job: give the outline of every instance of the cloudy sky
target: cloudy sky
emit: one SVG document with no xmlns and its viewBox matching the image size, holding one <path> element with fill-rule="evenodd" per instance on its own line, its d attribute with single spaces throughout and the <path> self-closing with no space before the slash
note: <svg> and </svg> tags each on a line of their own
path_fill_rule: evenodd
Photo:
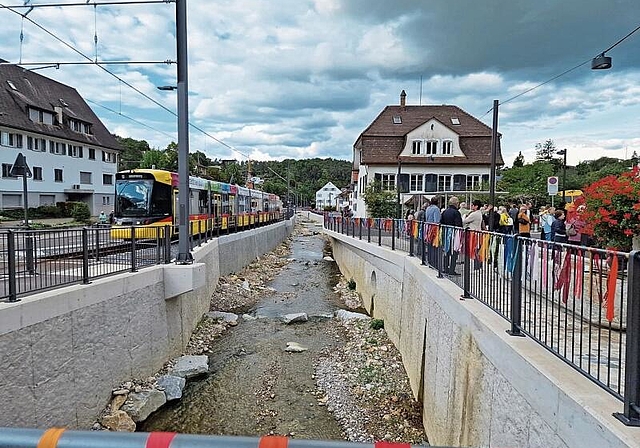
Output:
<svg viewBox="0 0 640 448">
<path fill-rule="evenodd" d="M 535 157 L 535 144 L 552 138 L 558 148 L 568 148 L 568 164 L 604 156 L 623 158 L 640 151 L 640 30 L 607 53 L 613 60 L 613 70 L 591 71 L 590 59 L 610 47 L 640 25 L 638 0 L 217 0 L 187 0 L 188 16 L 190 122 L 210 135 L 191 129 L 190 150 L 202 150 L 211 157 L 244 159 L 243 153 L 256 160 L 321 157 L 351 159 L 351 147 L 358 136 L 386 105 L 398 104 L 401 90 L 406 90 L 408 104 L 455 104 L 491 126 L 493 99 L 501 100 L 499 127 L 507 166 L 521 150 L 528 162 Z M 10 6 L 23 5 L 25 0 L 0 0 L 0 58 L 17 63 L 45 63 L 95 60 L 146 62 L 175 60 L 175 4 L 156 4 L 48 7 L 34 8 L 25 20 Z M 148 141 L 151 146 L 162 148 L 177 137 L 175 116 L 166 110 L 176 111 L 176 92 L 161 92 L 155 86 L 176 84 L 175 64 L 105 65 L 120 80 L 94 65 L 61 65 L 59 69 L 39 69 L 39 73 L 76 87 L 111 131 L 119 135 Z M 580 67 L 524 95 L 512 98 L 583 63 Z M 82 3 L 75 0 L 31 0 L 31 4 Z M 239 150 L 237 154 L 211 137 Z M 157 104 L 132 89 L 129 85 L 155 100 Z"/>
</svg>

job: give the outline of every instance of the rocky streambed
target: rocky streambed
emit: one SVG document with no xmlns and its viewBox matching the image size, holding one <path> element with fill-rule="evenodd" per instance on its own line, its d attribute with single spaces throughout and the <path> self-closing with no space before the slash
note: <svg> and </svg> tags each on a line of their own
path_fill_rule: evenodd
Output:
<svg viewBox="0 0 640 448">
<path fill-rule="evenodd" d="M 388 339 L 380 321 L 373 321 L 361 312 L 359 298 L 351 283 L 342 277 L 330 256 L 330 249 L 314 223 L 301 222 L 287 242 L 255 262 L 240 273 L 222 278 L 212 298 L 212 311 L 202 319 L 186 350 L 185 357 L 170 361 L 161 372 L 147 379 L 135 379 L 114 389 L 112 399 L 94 429 L 173 431 L 188 433 L 258 436 L 266 434 L 280 434 L 298 438 L 361 441 L 387 440 L 414 444 L 427 443 L 422 427 L 420 406 L 413 400 L 398 352 Z"/>
</svg>

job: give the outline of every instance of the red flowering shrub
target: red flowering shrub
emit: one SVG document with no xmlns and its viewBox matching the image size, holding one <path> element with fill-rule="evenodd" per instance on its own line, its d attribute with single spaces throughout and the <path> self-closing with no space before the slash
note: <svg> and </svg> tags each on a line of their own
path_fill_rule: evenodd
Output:
<svg viewBox="0 0 640 448">
<path fill-rule="evenodd" d="M 585 195 L 576 200 L 576 205 L 586 204 L 586 209 L 583 213 L 583 217 L 587 224 L 587 231 L 592 232 L 595 239 L 604 247 L 625 251 L 630 251 L 632 247 L 632 239 L 634 235 L 640 235 L 640 168 L 636 167 L 618 176 L 612 175 L 603 178 L 582 189 Z"/>
</svg>

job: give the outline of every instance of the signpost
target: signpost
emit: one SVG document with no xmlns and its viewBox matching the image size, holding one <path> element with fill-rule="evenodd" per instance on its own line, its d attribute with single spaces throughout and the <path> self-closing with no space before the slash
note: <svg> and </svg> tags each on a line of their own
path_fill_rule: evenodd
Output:
<svg viewBox="0 0 640 448">
<path fill-rule="evenodd" d="M 547 185 L 547 189 L 548 193 L 551 197 L 551 204 L 553 207 L 554 203 L 554 198 L 558 193 L 558 177 L 556 176 L 551 176 L 549 177 L 548 178 Z"/>
</svg>

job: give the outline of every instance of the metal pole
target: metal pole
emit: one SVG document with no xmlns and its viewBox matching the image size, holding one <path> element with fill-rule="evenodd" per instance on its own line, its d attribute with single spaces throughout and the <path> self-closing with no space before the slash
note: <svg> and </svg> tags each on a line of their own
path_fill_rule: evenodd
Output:
<svg viewBox="0 0 640 448">
<path fill-rule="evenodd" d="M 627 327 L 626 354 L 624 400 L 624 413 L 614 413 L 613 415 L 627 426 L 640 426 L 640 251 L 632 251 L 629 256 L 629 264 L 627 294 L 628 303 L 627 308 Z"/>
<path fill-rule="evenodd" d="M 470 243 L 470 236 L 471 230 L 467 228 L 464 231 L 464 242 L 465 240 L 464 248 L 464 252 L 463 258 L 464 262 L 463 269 L 463 298 L 471 298 L 470 290 L 471 276 L 471 259 L 468 248 Z"/>
<path fill-rule="evenodd" d="M 496 165 L 498 142 L 498 116 L 499 100 L 494 100 L 493 105 L 493 119 L 491 139 L 491 155 L 490 162 L 491 160 L 490 187 L 490 196 L 489 203 L 495 207 L 496 172 Z M 493 220 L 489 220 L 490 225 L 489 230 L 493 231 Z"/>
<path fill-rule="evenodd" d="M 517 336 L 524 337 L 524 334 L 520 331 L 521 323 L 522 289 L 522 258 L 524 250 L 524 244 L 521 244 L 520 238 L 516 235 L 513 240 L 513 245 L 514 267 L 511 280 L 511 308 L 510 313 L 511 329 L 506 332 L 512 336 Z"/>
<path fill-rule="evenodd" d="M 189 207 L 189 170 L 188 155 L 189 151 L 188 106 L 188 85 L 187 32 L 187 15 L 186 0 L 176 0 L 176 29 L 177 51 L 177 86 L 178 106 L 177 110 L 178 120 L 178 161 L 179 191 L 179 234 L 177 264 L 188 264 L 194 262 L 189 245 L 189 229 L 188 225 L 190 212 Z"/>
<path fill-rule="evenodd" d="M 16 266 L 15 235 L 14 231 L 8 230 L 7 237 L 7 253 L 8 259 L 9 281 L 9 302 L 16 302 L 20 300 L 17 297 L 17 287 Z"/>
<path fill-rule="evenodd" d="M 397 214 L 396 218 L 401 220 L 402 216 L 402 212 L 401 195 L 399 186 L 399 182 L 401 173 L 401 161 L 398 157 L 398 162 L 397 177 L 396 181 L 397 197 Z"/>
<path fill-rule="evenodd" d="M 566 202 L 566 176 L 567 156 L 567 150 L 566 148 L 562 151 L 564 151 L 563 170 L 563 184 L 562 182 L 563 193 L 562 198 L 563 196 L 563 202 L 567 203 Z"/>
<path fill-rule="evenodd" d="M 82 270 L 83 284 L 89 284 L 89 235 L 88 230 L 85 226 L 82 230 L 83 254 L 83 261 Z M 96 250 L 97 252 L 98 243 L 96 240 Z M 97 253 L 96 255 L 96 261 L 97 259 Z"/>
<path fill-rule="evenodd" d="M 26 157 L 25 160 L 25 166 L 23 176 L 23 186 L 24 208 L 24 227 L 29 230 L 28 211 L 28 205 L 27 182 L 27 178 Z"/>
</svg>

